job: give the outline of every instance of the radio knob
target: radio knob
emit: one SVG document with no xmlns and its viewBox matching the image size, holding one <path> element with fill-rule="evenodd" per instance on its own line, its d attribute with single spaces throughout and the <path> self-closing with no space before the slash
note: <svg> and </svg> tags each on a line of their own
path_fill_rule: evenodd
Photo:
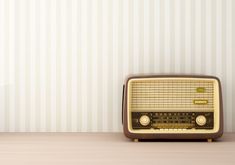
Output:
<svg viewBox="0 0 235 165">
<path fill-rule="evenodd" d="M 146 115 L 142 115 L 139 120 L 141 125 L 146 126 L 150 123 L 150 118 Z"/>
<path fill-rule="evenodd" d="M 196 122 L 199 126 L 204 126 L 206 123 L 206 117 L 202 115 L 198 116 L 197 115 Z"/>
</svg>

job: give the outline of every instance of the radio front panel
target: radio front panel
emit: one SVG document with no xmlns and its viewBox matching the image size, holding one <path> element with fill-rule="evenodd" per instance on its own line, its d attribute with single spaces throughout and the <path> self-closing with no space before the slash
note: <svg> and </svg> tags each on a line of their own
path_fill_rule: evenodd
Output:
<svg viewBox="0 0 235 165">
<path fill-rule="evenodd" d="M 219 131 L 221 122 L 220 109 L 221 109 L 220 86 L 219 82 L 216 78 L 194 77 L 151 77 L 134 77 L 129 79 L 126 85 L 126 105 L 126 122 L 129 133 L 140 134 L 191 134 L 216 133 Z"/>
</svg>

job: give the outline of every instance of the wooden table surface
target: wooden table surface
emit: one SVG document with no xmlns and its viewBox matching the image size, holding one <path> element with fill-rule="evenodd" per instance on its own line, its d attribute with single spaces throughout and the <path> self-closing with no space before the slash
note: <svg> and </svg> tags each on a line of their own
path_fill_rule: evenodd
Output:
<svg viewBox="0 0 235 165">
<path fill-rule="evenodd" d="M 225 134 L 222 138 L 215 142 L 209 143 L 205 141 L 167 141 L 145 142 L 133 142 L 124 137 L 122 133 L 0 133 L 0 164 L 4 165 L 72 165 L 102 164 L 103 165 L 119 164 L 152 165 L 164 165 L 168 164 L 175 165 L 179 164 L 198 165 L 208 164 L 219 165 L 235 165 L 235 134 L 229 133 Z"/>
</svg>

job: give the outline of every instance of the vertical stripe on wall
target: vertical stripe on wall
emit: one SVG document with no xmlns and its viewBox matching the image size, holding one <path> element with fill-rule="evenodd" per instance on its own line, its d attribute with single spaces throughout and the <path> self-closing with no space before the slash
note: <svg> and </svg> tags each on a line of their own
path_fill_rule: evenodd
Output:
<svg viewBox="0 0 235 165">
<path fill-rule="evenodd" d="M 6 82 L 2 82 L 7 86 L 9 86 L 9 96 L 8 98 L 9 102 L 5 102 L 9 105 L 9 109 L 2 109 L 2 111 L 4 111 L 9 114 L 9 123 L 5 123 L 7 124 L 5 125 L 10 127 L 6 127 L 6 130 L 3 129 L 3 131 L 15 132 L 15 118 L 16 120 L 15 111 L 16 107 L 15 102 L 16 97 L 15 89 L 16 87 L 15 82 L 16 84 L 15 77 L 15 65 L 16 61 L 15 54 L 16 50 L 15 47 L 16 41 L 15 43 L 16 37 L 15 29 L 16 23 L 15 18 L 16 6 L 14 0 L 10 0 L 12 1 L 9 1 L 9 37 L 9 66 L 6 66 L 6 68 L 10 69 L 7 71 L 10 71 L 5 74 L 9 74 L 9 80 L 6 80 Z M 8 119 L 6 118 L 5 120 L 7 121 Z"/>
<path fill-rule="evenodd" d="M 4 27 L 4 19 L 5 21 L 4 14 L 4 2 L 2 1 L 0 1 L 0 32 L 0 36 L 3 36 L 0 39 L 0 81 L 1 79 L 0 83 L 1 87 L 0 88 L 0 109 L 1 107 L 0 116 L 0 129 L 3 130 L 4 130 L 5 118 L 4 110 L 5 108 L 5 92 L 3 87 L 2 87 L 5 80 L 5 67 L 4 63 L 5 63 L 4 47 L 4 43 L 5 37 L 3 37 L 4 35 L 5 30 Z"/>
<path fill-rule="evenodd" d="M 185 65 L 185 73 L 190 74 L 192 71 L 192 67 L 191 69 L 192 63 L 192 40 L 191 29 L 192 31 L 191 22 L 191 16 L 192 16 L 191 12 L 192 4 L 191 6 L 191 1 L 186 0 L 185 3 L 185 24 L 181 26 L 185 26 L 185 44 L 183 48 L 185 52 L 185 60 L 184 58 L 183 62 Z"/>
<path fill-rule="evenodd" d="M 233 118 L 229 116 L 231 116 L 233 112 L 233 108 L 232 104 L 233 100 L 233 83 L 233 76 L 232 76 L 234 71 L 232 65 L 233 67 L 233 56 L 231 47 L 232 48 L 233 48 L 232 41 L 232 18 L 232 0 L 227 0 L 225 7 L 224 5 L 225 13 L 224 19 L 226 19 L 225 29 L 224 30 L 226 31 L 225 42 L 227 44 L 223 45 L 225 46 L 225 52 L 227 57 L 225 63 L 224 71 L 226 74 L 226 85 L 227 83 L 225 90 L 226 88 L 226 99 L 225 103 L 227 111 L 227 122 L 226 124 L 228 128 L 226 129 L 228 130 L 232 130 L 233 128 Z"/>
<path fill-rule="evenodd" d="M 232 63 L 234 63 L 235 59 L 234 55 L 235 53 L 235 34 L 234 30 L 232 30 L 233 29 L 235 28 L 235 9 L 234 11 L 235 6 L 235 2 L 233 1 L 232 0 L 231 9 L 231 15 L 232 19 L 231 26 L 233 27 L 231 27 L 232 33 L 231 35 L 232 39 L 231 38 L 232 42 L 232 51 L 231 49 L 232 56 L 231 54 L 232 58 Z M 235 99 L 235 87 L 233 84 L 232 86 L 232 90 L 230 90 L 231 94 L 230 96 L 232 99 L 232 103 L 230 103 L 232 107 L 230 111 L 232 111 L 231 117 L 232 123 L 232 131 L 234 131 L 235 129 L 235 120 L 233 119 L 235 115 L 235 111 L 233 109 L 235 106 L 234 97 Z M 235 65 L 232 65 L 232 76 L 231 80 L 234 85 L 235 77 Z"/>
<path fill-rule="evenodd" d="M 235 131 L 235 112 L 233 112 L 235 95 L 235 68 L 234 64 L 235 60 L 235 2 L 231 0 L 110 0 L 24 0 L 20 1 L 14 0 L 0 0 L 0 132 L 117 132 L 122 130 L 121 117 L 122 86 L 126 76 L 130 74 L 146 73 L 206 74 L 218 76 L 222 81 L 224 105 L 225 130 L 229 132 Z"/>
</svg>

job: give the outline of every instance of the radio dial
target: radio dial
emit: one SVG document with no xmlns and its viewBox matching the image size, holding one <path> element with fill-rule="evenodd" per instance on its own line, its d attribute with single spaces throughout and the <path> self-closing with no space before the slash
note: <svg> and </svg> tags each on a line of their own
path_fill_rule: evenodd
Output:
<svg viewBox="0 0 235 165">
<path fill-rule="evenodd" d="M 146 115 L 142 115 L 139 120 L 141 125 L 146 126 L 150 123 L 150 118 Z"/>
<path fill-rule="evenodd" d="M 196 122 L 199 126 L 204 126 L 206 123 L 206 117 L 202 115 L 198 116 L 197 115 Z"/>
</svg>

